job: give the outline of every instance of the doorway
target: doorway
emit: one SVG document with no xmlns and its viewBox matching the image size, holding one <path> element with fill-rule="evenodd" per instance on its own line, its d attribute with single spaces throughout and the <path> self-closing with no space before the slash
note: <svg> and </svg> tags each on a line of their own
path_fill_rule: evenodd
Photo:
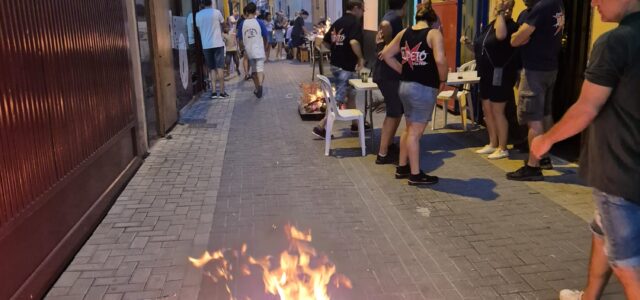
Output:
<svg viewBox="0 0 640 300">
<path fill-rule="evenodd" d="M 148 16 L 149 16 L 149 8 L 147 4 L 147 0 L 136 0 L 135 5 L 136 17 L 140 52 L 141 64 L 141 72 L 143 84 L 143 92 L 145 112 L 145 117 L 147 129 L 147 137 L 150 147 L 159 136 L 156 99 L 155 74 L 153 56 L 151 50 L 151 35 L 149 31 L 150 27 Z"/>
<path fill-rule="evenodd" d="M 592 12 L 590 2 L 586 1 L 582 1 L 564 0 L 566 21 L 558 75 L 554 94 L 553 109 L 553 116 L 555 121 L 559 121 L 565 113 L 578 99 L 584 79 L 584 74 L 587 64 L 590 39 L 591 17 Z M 576 136 L 556 145 L 553 150 L 554 154 L 570 161 L 577 161 L 580 152 L 581 140 L 581 136 Z"/>
<path fill-rule="evenodd" d="M 487 23 L 490 1 L 480 0 L 458 0 L 458 6 L 459 24 L 458 28 L 459 32 L 457 36 L 458 41 L 461 36 L 473 38 L 477 37 L 476 36 Z M 461 65 L 467 62 L 474 60 L 475 56 L 474 52 L 466 47 L 460 47 L 458 42 L 457 55 L 458 60 L 456 65 Z"/>
</svg>

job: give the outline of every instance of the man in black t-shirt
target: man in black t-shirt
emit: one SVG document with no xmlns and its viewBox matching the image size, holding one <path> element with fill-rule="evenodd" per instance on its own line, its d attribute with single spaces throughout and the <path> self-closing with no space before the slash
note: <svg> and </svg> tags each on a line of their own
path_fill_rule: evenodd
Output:
<svg viewBox="0 0 640 300">
<path fill-rule="evenodd" d="M 397 163 L 399 159 L 399 147 L 393 143 L 396 133 L 405 110 L 399 97 L 400 78 L 399 74 L 389 67 L 383 60 L 379 60 L 375 65 L 373 80 L 377 83 L 384 98 L 386 109 L 386 116 L 382 126 L 379 150 L 376 160 L 376 164 L 390 164 Z M 403 30 L 403 24 L 402 20 L 406 13 L 407 0 L 389 0 L 389 11 L 383 16 L 376 39 L 377 52 L 381 53 L 385 46 L 389 44 L 397 34 Z"/>
<path fill-rule="evenodd" d="M 362 51 L 363 31 L 361 20 L 364 13 L 364 5 L 361 1 L 352 0 L 347 3 L 347 10 L 343 17 L 339 18 L 330 28 L 325 35 L 323 41 L 326 47 L 331 50 L 331 70 L 336 88 L 335 99 L 338 103 L 346 103 L 348 108 L 355 108 L 355 92 L 348 82 L 351 79 L 358 78 L 358 73 L 364 66 L 365 62 Z M 326 116 L 318 126 L 313 129 L 313 134 L 321 138 L 325 138 L 326 133 L 325 129 L 326 121 Z M 354 121 L 351 127 L 352 132 L 358 132 L 358 128 L 357 121 Z M 367 130 L 371 129 L 369 124 Z"/>
<path fill-rule="evenodd" d="M 553 144 L 577 134 L 587 128 L 580 161 L 580 175 L 592 189 L 596 206 L 596 217 L 591 226 L 593 235 L 588 285 L 584 291 L 562 290 L 560 300 L 579 299 L 599 299 L 610 276 L 612 270 L 623 285 L 627 299 L 640 299 L 640 179 L 640 109 L 640 0 L 593 0 L 604 22 L 620 22 L 617 28 L 603 35 L 595 42 L 586 72 L 581 94 L 578 100 L 567 112 L 560 122 L 547 133 L 532 140 L 531 151 L 533 156 L 540 157 L 549 151 Z"/>
<path fill-rule="evenodd" d="M 564 8 L 562 0 L 524 0 L 528 8 L 517 18 L 521 26 L 517 32 L 512 35 L 511 41 L 512 47 L 520 47 L 523 69 L 520 77 L 518 107 L 518 118 L 520 123 L 529 127 L 529 143 L 535 137 L 544 133 L 544 125 L 545 117 L 551 115 L 552 99 L 557 76 L 562 39 L 565 21 Z M 523 167 L 516 171 L 507 174 L 507 179 L 521 181 L 540 181 L 544 179 L 541 169 L 552 169 L 550 158 L 538 159 L 530 155 L 528 160 Z"/>
<path fill-rule="evenodd" d="M 294 20 L 293 27 L 291 34 L 291 42 L 290 46 L 293 50 L 293 55 L 294 61 L 297 57 L 298 53 L 298 47 L 304 45 L 305 37 L 308 33 L 305 27 L 305 20 L 309 17 L 309 13 L 305 10 L 302 10 L 299 16 Z"/>
</svg>

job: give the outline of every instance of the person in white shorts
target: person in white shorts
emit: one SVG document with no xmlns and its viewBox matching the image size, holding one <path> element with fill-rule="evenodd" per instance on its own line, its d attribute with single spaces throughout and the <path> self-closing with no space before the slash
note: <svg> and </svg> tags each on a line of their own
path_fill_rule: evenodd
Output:
<svg viewBox="0 0 640 300">
<path fill-rule="evenodd" d="M 247 16 L 242 25 L 240 32 L 238 32 L 238 36 L 244 46 L 249 63 L 255 87 L 254 93 L 258 98 L 262 98 L 263 93 L 264 71 L 264 63 L 266 56 L 265 51 L 267 40 L 268 32 L 265 24 L 256 18 L 256 14 L 257 8 L 255 3 L 250 3 L 244 8 Z"/>
</svg>

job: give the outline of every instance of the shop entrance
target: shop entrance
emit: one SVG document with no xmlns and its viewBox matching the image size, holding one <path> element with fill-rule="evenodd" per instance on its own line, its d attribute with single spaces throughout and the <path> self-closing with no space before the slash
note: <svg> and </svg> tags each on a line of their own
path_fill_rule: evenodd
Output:
<svg viewBox="0 0 640 300">
<path fill-rule="evenodd" d="M 591 9 L 590 2 L 586 1 L 582 1 L 564 0 L 565 10 L 565 31 L 563 39 L 563 45 L 560 60 L 559 72 L 554 95 L 553 116 L 557 122 L 564 114 L 578 99 L 584 78 L 584 73 L 587 64 L 590 39 L 591 25 Z M 581 139 L 579 135 L 558 144 L 553 150 L 554 154 L 570 161 L 576 161 L 579 155 Z"/>
</svg>

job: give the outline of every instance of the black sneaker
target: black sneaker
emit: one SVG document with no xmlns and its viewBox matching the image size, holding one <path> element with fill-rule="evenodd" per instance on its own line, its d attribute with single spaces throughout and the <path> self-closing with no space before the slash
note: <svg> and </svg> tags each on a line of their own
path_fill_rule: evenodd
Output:
<svg viewBox="0 0 640 300">
<path fill-rule="evenodd" d="M 390 144 L 388 148 L 387 149 L 387 155 L 383 157 L 379 155 L 377 155 L 376 164 L 380 165 L 391 164 L 396 164 L 399 162 L 399 158 L 400 150 L 397 144 Z"/>
<path fill-rule="evenodd" d="M 517 181 L 544 181 L 544 177 L 542 173 L 541 168 L 537 167 L 531 167 L 526 165 L 514 172 L 507 173 L 506 177 L 510 180 Z"/>
<path fill-rule="evenodd" d="M 262 98 L 263 94 L 263 87 L 261 86 L 259 86 L 257 90 L 256 96 L 259 98 Z"/>
<path fill-rule="evenodd" d="M 317 126 L 313 128 L 312 133 L 319 138 L 324 139 L 326 138 L 326 129 L 322 128 L 318 126 Z"/>
<path fill-rule="evenodd" d="M 396 167 L 396 171 L 395 176 L 396 179 L 405 179 L 410 177 L 411 175 L 411 170 L 409 165 L 408 164 L 405 166 L 400 166 Z"/>
<path fill-rule="evenodd" d="M 551 159 L 548 157 L 544 157 L 546 158 L 542 158 L 539 162 L 540 168 L 543 170 L 551 170 L 553 169 L 553 165 Z M 524 162 L 525 165 L 529 164 L 528 163 L 528 159 L 525 159 Z"/>
<path fill-rule="evenodd" d="M 219 95 L 216 91 L 215 93 L 212 93 L 211 99 L 219 99 Z"/>
<path fill-rule="evenodd" d="M 540 168 L 544 170 L 551 170 L 553 169 L 553 165 L 550 157 L 544 157 L 546 158 L 542 158 L 539 163 L 540 164 Z"/>
<path fill-rule="evenodd" d="M 388 149 L 388 153 L 391 153 L 399 155 L 400 151 L 400 149 L 398 145 L 394 143 L 393 143 L 389 145 Z"/>
<path fill-rule="evenodd" d="M 410 175 L 408 182 L 409 185 L 413 186 L 417 186 L 432 185 L 438 183 L 439 179 L 438 177 L 434 176 L 430 176 L 426 174 L 421 171 L 418 175 Z"/>
<path fill-rule="evenodd" d="M 223 99 L 229 98 L 229 95 L 225 92 L 220 94 L 219 93 L 218 98 Z"/>
<path fill-rule="evenodd" d="M 398 156 L 390 152 L 388 152 L 386 156 L 383 157 L 378 154 L 375 163 L 379 165 L 394 164 L 398 163 Z"/>
<path fill-rule="evenodd" d="M 351 131 L 354 133 L 358 133 L 359 129 L 357 124 L 352 124 L 351 127 Z M 364 126 L 365 128 L 365 132 L 368 132 L 372 130 L 372 128 L 371 124 L 367 123 L 366 122 Z"/>
</svg>

